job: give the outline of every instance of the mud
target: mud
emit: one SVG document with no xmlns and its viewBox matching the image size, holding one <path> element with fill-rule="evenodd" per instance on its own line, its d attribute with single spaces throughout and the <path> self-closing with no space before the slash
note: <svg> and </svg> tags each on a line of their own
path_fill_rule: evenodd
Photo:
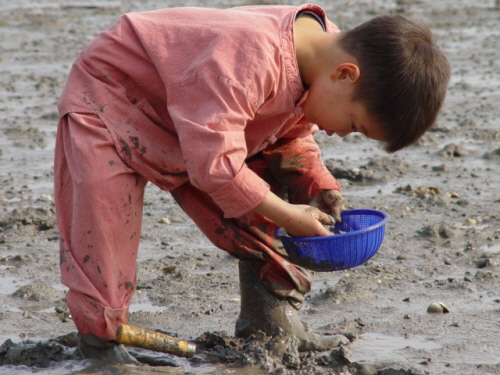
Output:
<svg viewBox="0 0 500 375">
<path fill-rule="evenodd" d="M 386 155 L 376 143 L 356 134 L 340 139 L 317 134 L 326 164 L 342 183 L 347 207 L 381 209 L 391 214 L 383 244 L 377 254 L 365 264 L 350 270 L 314 274 L 314 285 L 300 316 L 316 331 L 325 334 L 344 333 L 351 341 L 345 347 L 322 353 L 299 354 L 295 339 L 277 334 L 274 338 L 255 337 L 245 342 L 232 337 L 240 303 L 236 260 L 211 245 L 178 207 L 168 193 L 147 186 L 144 225 L 138 265 L 138 288 L 130 310 L 130 324 L 150 329 L 157 329 L 198 343 L 199 353 L 190 360 L 136 349 L 130 351 L 146 364 L 139 366 L 103 366 L 71 359 L 75 344 L 75 329 L 65 303 L 65 287 L 59 283 L 57 235 L 52 194 L 52 156 L 57 118 L 56 102 L 76 53 L 123 12 L 187 5 L 221 7 L 272 2 L 240 0 L 191 1 L 125 0 L 96 1 L 0 0 L 0 202 L 0 374 L 282 374 L 286 375 L 305 374 L 500 374 L 500 271 L 500 119 L 500 41 L 498 1 L 490 0 L 467 1 L 457 0 L 352 1 L 344 0 L 318 1 L 343 30 L 379 14 L 398 13 L 431 26 L 453 66 L 447 101 L 434 129 L 413 146 L 394 155 Z M 435 302 L 444 304 L 449 312 L 428 314 L 427 307 Z"/>
</svg>

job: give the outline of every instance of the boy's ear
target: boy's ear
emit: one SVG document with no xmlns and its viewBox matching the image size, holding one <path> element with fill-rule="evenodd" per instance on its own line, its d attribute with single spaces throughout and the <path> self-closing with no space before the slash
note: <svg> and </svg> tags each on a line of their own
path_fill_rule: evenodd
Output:
<svg viewBox="0 0 500 375">
<path fill-rule="evenodd" d="M 350 63 L 340 63 L 331 74 L 331 79 L 335 78 L 340 81 L 348 80 L 353 83 L 357 82 L 360 76 L 360 72 L 359 68 L 356 64 Z"/>
</svg>

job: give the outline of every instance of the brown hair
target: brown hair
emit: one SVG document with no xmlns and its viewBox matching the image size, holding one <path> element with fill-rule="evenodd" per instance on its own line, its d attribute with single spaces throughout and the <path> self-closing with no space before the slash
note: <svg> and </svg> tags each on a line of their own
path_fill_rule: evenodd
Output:
<svg viewBox="0 0 500 375">
<path fill-rule="evenodd" d="M 417 141 L 434 123 L 444 100 L 450 76 L 450 66 L 445 56 L 434 43 L 430 30 L 425 26 L 417 24 L 401 16 L 381 16 L 373 19 L 341 34 L 339 46 L 357 59 L 361 73 L 359 82 L 352 99 L 362 102 L 368 111 L 380 125 L 383 132 L 386 136 L 384 147 L 387 152 L 391 153 L 399 150 Z"/>
</svg>

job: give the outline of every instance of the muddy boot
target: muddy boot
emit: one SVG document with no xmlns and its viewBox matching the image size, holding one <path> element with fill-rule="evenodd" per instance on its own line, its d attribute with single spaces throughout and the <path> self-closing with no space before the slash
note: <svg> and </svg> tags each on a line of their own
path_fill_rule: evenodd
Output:
<svg viewBox="0 0 500 375">
<path fill-rule="evenodd" d="M 280 327 L 285 333 L 294 335 L 300 340 L 299 351 L 324 351 L 343 344 L 347 344 L 349 341 L 344 335 L 328 336 L 322 336 L 314 334 L 307 325 L 300 320 L 298 316 L 298 309 L 286 299 L 281 299 L 269 292 L 261 283 L 259 278 L 250 261 L 239 261 L 239 267 L 241 298 L 241 309 L 239 318 L 237 320 L 235 333 L 237 337 L 246 338 L 260 330 L 271 337 L 276 328 Z"/>
<path fill-rule="evenodd" d="M 82 335 L 78 334 L 78 344 L 75 353 L 75 357 L 81 359 L 89 359 L 94 360 L 108 364 L 140 364 L 134 357 L 130 355 L 122 344 L 108 344 L 99 339 L 97 336 L 91 335 Z"/>
</svg>

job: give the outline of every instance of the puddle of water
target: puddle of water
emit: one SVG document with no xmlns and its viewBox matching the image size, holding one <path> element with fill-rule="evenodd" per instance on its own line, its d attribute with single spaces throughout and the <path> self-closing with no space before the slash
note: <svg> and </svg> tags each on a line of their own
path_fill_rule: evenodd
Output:
<svg viewBox="0 0 500 375">
<path fill-rule="evenodd" d="M 24 285 L 28 284 L 28 282 L 22 281 L 19 275 L 3 275 L 0 279 L 1 280 L 2 290 L 0 294 L 1 295 L 8 295 L 13 293 L 17 290 Z M 5 268 L 0 268 L 1 269 L 7 269 L 11 266 L 0 266 L 3 267 L 7 267 Z"/>
<path fill-rule="evenodd" d="M 353 349 L 352 356 L 353 361 L 361 363 L 379 363 L 385 361 L 395 362 L 399 361 L 408 363 L 409 357 L 401 350 L 408 347 L 419 350 L 435 350 L 443 348 L 443 345 L 438 342 L 427 339 L 421 336 L 413 336 L 408 339 L 402 337 L 372 333 L 367 333 L 360 336 L 358 343 Z M 482 347 L 480 351 L 466 351 L 457 356 L 455 352 L 442 354 L 437 362 L 447 363 L 484 364 L 497 364 L 500 359 L 498 352 L 498 348 L 493 345 L 490 347 Z"/>
<path fill-rule="evenodd" d="M 458 225 L 457 228 L 462 229 L 469 229 L 482 230 L 487 228 L 490 226 L 487 224 L 481 225 L 477 226 L 479 225 L 473 226 L 475 225 L 470 225 L 460 224 L 462 225 Z"/>
<path fill-rule="evenodd" d="M 487 245 L 480 247 L 480 250 L 490 253 L 493 253 L 500 252 L 500 243 L 496 243 L 496 244 Z"/>
<path fill-rule="evenodd" d="M 78 364 L 72 365 L 66 364 L 56 368 L 38 369 L 33 369 L 26 366 L 0 366 L 0 375 L 23 375 L 36 373 L 38 375 L 71 375 L 84 374 L 84 371 L 87 366 L 84 364 Z"/>
<path fill-rule="evenodd" d="M 140 367 L 130 366 L 111 366 L 103 368 L 97 367 L 85 361 L 68 360 L 47 368 L 33 368 L 25 366 L 14 366 L 10 365 L 4 366 L 0 366 L 0 375 L 23 375 L 35 373 L 39 375 L 80 375 L 84 374 L 93 375 L 112 374 L 129 375 L 144 375 L 145 373 L 166 374 L 176 373 L 178 372 L 170 372 L 167 367 L 164 371 L 160 366 L 159 368 L 151 367 L 147 369 L 151 371 L 144 371 Z M 224 367 L 223 365 L 219 365 L 203 363 L 202 365 L 195 364 L 184 358 L 175 358 L 175 362 L 185 371 L 178 373 L 187 374 L 193 374 L 214 375 L 223 373 L 228 374 L 234 374 L 241 373 L 237 370 L 233 371 Z M 172 369 L 180 369 L 174 366 Z M 250 372 L 244 372 L 246 375 Z"/>
<path fill-rule="evenodd" d="M 137 303 L 131 303 L 129 310 L 131 312 L 141 311 L 154 312 L 162 312 L 169 307 L 161 306 L 157 306 L 153 305 L 149 302 L 139 302 Z"/>
<path fill-rule="evenodd" d="M 430 341 L 420 336 L 413 336 L 409 338 L 373 333 L 365 333 L 359 337 L 358 343 L 353 349 L 352 356 L 353 361 L 366 362 L 376 362 L 387 359 L 393 360 L 396 358 L 406 359 L 397 351 L 407 347 L 411 347 L 415 349 L 424 349 L 431 350 L 440 348 L 442 345 L 434 341 Z"/>
</svg>

